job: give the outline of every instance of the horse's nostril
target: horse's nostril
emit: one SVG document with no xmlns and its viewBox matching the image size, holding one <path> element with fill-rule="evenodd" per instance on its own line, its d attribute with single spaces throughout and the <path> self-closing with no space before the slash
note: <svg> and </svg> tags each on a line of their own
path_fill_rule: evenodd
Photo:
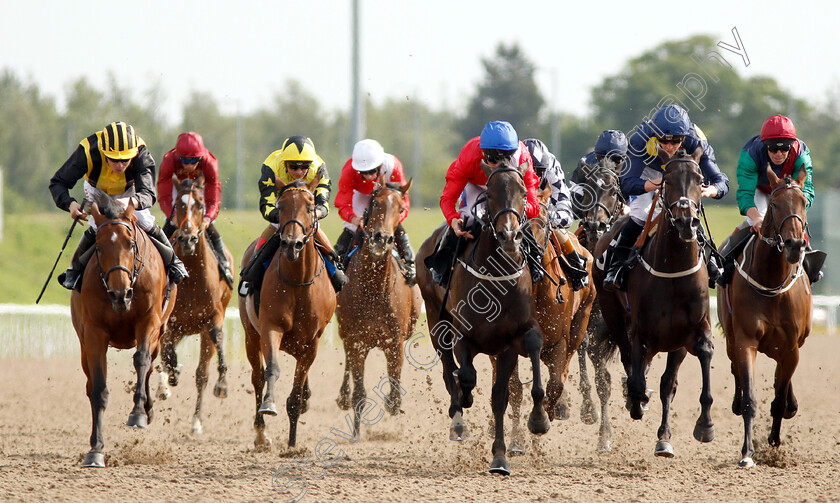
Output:
<svg viewBox="0 0 840 503">
<path fill-rule="evenodd" d="M 696 228 L 700 226 L 700 219 L 696 217 L 693 217 L 691 220 L 691 226 L 692 228 Z"/>
<path fill-rule="evenodd" d="M 521 241 L 524 237 L 523 231 L 519 230 L 513 235 L 513 239 L 516 241 Z"/>
<path fill-rule="evenodd" d="M 305 244 L 301 241 L 297 241 L 294 246 L 295 250 L 299 251 L 303 249 L 304 245 Z"/>
<path fill-rule="evenodd" d="M 387 240 L 387 244 L 391 245 L 394 241 L 394 237 L 393 236 L 389 236 Z"/>
<path fill-rule="evenodd" d="M 290 241 L 289 241 L 285 239 L 281 239 L 280 245 L 281 249 L 287 249 L 290 245 Z"/>
<path fill-rule="evenodd" d="M 132 300 L 133 296 L 133 289 L 129 289 L 126 293 L 125 295 L 125 299 L 127 302 Z"/>
</svg>

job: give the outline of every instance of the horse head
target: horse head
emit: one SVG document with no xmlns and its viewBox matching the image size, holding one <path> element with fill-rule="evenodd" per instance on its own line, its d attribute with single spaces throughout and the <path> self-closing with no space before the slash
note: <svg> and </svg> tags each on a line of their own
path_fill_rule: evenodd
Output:
<svg viewBox="0 0 840 503">
<path fill-rule="evenodd" d="M 514 166 L 506 161 L 493 169 L 482 160 L 481 167 L 487 178 L 486 202 L 487 212 L 484 216 L 484 224 L 491 229 L 494 237 L 504 252 L 512 257 L 519 253 L 521 243 L 524 237 L 522 226 L 525 218 L 525 211 L 527 192 L 524 182 L 524 175 L 528 165 Z"/>
<path fill-rule="evenodd" d="M 584 167 L 586 177 L 584 182 L 578 186 L 583 191 L 582 195 L 573 198 L 573 203 L 582 214 L 581 223 L 586 234 L 586 242 L 591 245 L 591 251 L 600 238 L 608 231 L 613 223 L 622 213 L 624 200 L 620 189 L 618 173 L 610 169 L 598 165 Z"/>
<path fill-rule="evenodd" d="M 661 201 L 664 215 L 683 241 L 688 242 L 695 241 L 700 223 L 699 213 L 700 209 L 701 185 L 703 181 L 703 176 L 699 166 L 699 160 L 703 150 L 699 148 L 691 156 L 683 151 L 679 152 L 667 162 L 662 180 Z"/>
<path fill-rule="evenodd" d="M 371 193 L 369 205 L 365 215 L 364 224 L 364 231 L 369 236 L 368 247 L 371 254 L 378 259 L 391 252 L 394 241 L 394 232 L 400 221 L 400 217 L 405 207 L 405 198 L 412 184 L 411 178 L 405 185 L 390 183 L 381 184 Z"/>
<path fill-rule="evenodd" d="M 179 251 L 186 255 L 194 255 L 201 235 L 204 231 L 203 221 L 205 213 L 205 207 L 203 190 L 204 186 L 204 177 L 202 172 L 196 180 L 186 179 L 180 182 L 174 174 L 171 180 L 177 191 L 174 203 L 174 211 L 175 219 L 178 224 L 177 237 L 174 244 L 180 247 Z"/>
<path fill-rule="evenodd" d="M 318 222 L 315 210 L 314 192 L 321 178 L 319 175 L 308 184 L 301 181 L 295 181 L 285 185 L 278 185 L 278 191 L 276 205 L 279 211 L 278 220 L 280 224 L 278 231 L 281 239 L 279 247 L 281 251 L 289 261 L 298 261 L 305 246 L 313 236 L 317 228 Z"/>
<path fill-rule="evenodd" d="M 807 230 L 807 217 L 806 213 L 807 199 L 802 189 L 808 172 L 801 167 L 799 176 L 795 179 L 789 176 L 781 178 L 777 177 L 768 164 L 767 173 L 771 188 L 767 212 L 761 228 L 761 235 L 767 238 L 768 243 L 784 249 L 784 257 L 790 264 L 799 262 L 806 245 L 805 234 Z"/>
<path fill-rule="evenodd" d="M 135 208 L 131 200 L 126 208 L 103 192 L 97 189 L 94 194 L 94 202 L 91 209 L 91 214 L 97 227 L 95 251 L 100 278 L 111 302 L 112 309 L 116 312 L 124 312 L 130 309 L 133 296 L 133 287 L 144 264 L 138 256 L 137 233 L 139 232 L 134 214 Z"/>
</svg>

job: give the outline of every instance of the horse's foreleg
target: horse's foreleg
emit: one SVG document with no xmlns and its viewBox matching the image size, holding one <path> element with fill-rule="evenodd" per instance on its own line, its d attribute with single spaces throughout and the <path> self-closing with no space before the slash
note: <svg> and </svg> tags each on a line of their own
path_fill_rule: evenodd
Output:
<svg viewBox="0 0 840 503">
<path fill-rule="evenodd" d="M 161 341 L 161 361 L 163 365 L 163 371 L 168 375 L 168 381 L 170 386 L 177 386 L 179 381 L 180 367 L 177 362 L 177 355 L 175 349 L 181 338 L 180 334 L 177 336 L 168 330 Z M 164 393 L 168 399 L 169 391 L 167 388 Z"/>
<path fill-rule="evenodd" d="M 449 438 L 453 441 L 459 441 L 467 439 L 470 436 L 467 425 L 463 419 L 463 408 L 461 404 L 462 398 L 462 394 L 457 375 L 458 369 L 451 349 L 442 348 L 437 350 L 442 364 L 444 383 L 450 397 L 450 405 L 448 413 L 451 420 Z"/>
<path fill-rule="evenodd" d="M 736 389 L 732 406 L 734 412 L 742 417 L 744 425 L 744 441 L 741 453 L 741 459 L 738 464 L 743 468 L 750 468 L 755 466 L 754 457 L 754 442 L 753 438 L 754 424 L 754 419 L 757 413 L 754 389 L 754 366 L 756 355 L 756 346 L 745 346 L 741 343 L 727 341 L 727 349 L 732 366 Z M 739 340 L 737 334 L 734 339 Z"/>
<path fill-rule="evenodd" d="M 528 423 L 528 428 L 531 433 L 539 435 L 547 433 L 550 428 L 550 420 L 544 408 L 545 390 L 542 383 L 541 374 L 540 359 L 543 341 L 543 335 L 538 329 L 532 328 L 526 332 L 523 338 L 523 346 L 531 362 L 533 377 L 531 393 L 533 401 L 533 408 L 529 416 Z"/>
<path fill-rule="evenodd" d="M 364 411 L 359 409 L 364 407 L 366 403 L 366 391 L 364 383 L 364 368 L 366 359 L 370 348 L 353 345 L 350 350 L 348 362 L 353 382 L 352 400 L 352 404 L 354 412 L 354 436 L 357 437 L 361 434 L 359 430 L 361 416 Z"/>
<path fill-rule="evenodd" d="M 611 444 L 612 432 L 609 409 L 609 401 L 611 393 L 611 377 L 606 362 L 607 358 L 603 351 L 593 348 L 588 351 L 595 373 L 596 390 L 601 404 L 598 449 L 601 452 L 607 452 L 611 451 Z"/>
<path fill-rule="evenodd" d="M 289 420 L 289 438 L 288 447 L 295 447 L 296 443 L 296 436 L 298 421 L 301 413 L 301 409 L 303 398 L 304 385 L 306 384 L 309 369 L 314 359 L 317 348 L 315 348 L 306 353 L 298 360 L 295 368 L 294 379 L 291 391 L 286 403 L 286 408 Z M 318 344 L 316 338 L 314 344 Z"/>
<path fill-rule="evenodd" d="M 696 422 L 694 430 L 694 438 L 701 442 L 711 442 L 714 438 L 714 426 L 711 417 L 711 408 L 713 401 L 711 390 L 711 362 L 714 350 L 710 329 L 701 333 L 698 337 L 697 343 L 695 347 L 695 351 L 700 362 L 702 375 L 702 388 L 700 398 L 701 408 L 701 412 Z"/>
<path fill-rule="evenodd" d="M 677 389 L 678 381 L 677 377 L 679 368 L 686 356 L 687 352 L 683 347 L 679 349 L 668 353 L 666 368 L 662 375 L 660 383 L 660 391 L 662 403 L 662 413 L 661 422 L 658 432 L 658 441 L 656 445 L 654 453 L 656 456 L 669 457 L 674 457 L 674 451 L 670 441 L 671 437 L 670 416 L 670 408 Z"/>
<path fill-rule="evenodd" d="M 267 329 L 265 333 L 261 334 L 260 341 L 261 350 L 265 360 L 264 380 L 265 382 L 265 393 L 261 404 L 258 411 L 261 414 L 277 415 L 277 410 L 275 404 L 275 396 L 274 389 L 276 380 L 279 378 L 280 370 L 278 358 L 278 352 L 282 335 L 279 331 Z"/>
<path fill-rule="evenodd" d="M 402 401 L 402 393 L 400 389 L 400 384 L 402 365 L 404 360 L 402 338 L 395 334 L 393 345 L 385 351 L 390 390 L 388 395 L 384 400 L 385 409 L 392 415 L 396 415 L 400 413 Z"/>
<path fill-rule="evenodd" d="M 525 450 L 524 436 L 521 426 L 521 409 L 523 394 L 523 385 L 519 377 L 518 370 L 518 357 L 513 369 L 512 369 L 508 387 L 509 391 L 509 403 L 511 407 L 511 418 L 512 422 L 511 433 L 511 443 L 509 451 L 511 455 L 520 454 L 524 454 Z M 498 375 L 498 366 L 497 359 L 493 358 L 494 370 L 494 375 Z"/>
<path fill-rule="evenodd" d="M 505 475 L 510 475 L 509 463 L 506 458 L 506 447 L 504 439 L 504 415 L 508 404 L 509 394 L 509 383 L 511 375 L 517 364 L 518 356 L 514 350 L 509 348 L 497 357 L 496 378 L 492 388 L 491 403 L 494 419 L 494 432 L 495 436 L 492 448 L 493 459 L 490 466 L 490 472 Z"/>
<path fill-rule="evenodd" d="M 108 400 L 109 393 L 106 385 L 107 369 L 106 353 L 107 347 L 107 342 L 105 347 L 90 348 L 83 345 L 82 350 L 82 366 L 87 378 L 86 393 L 90 402 L 92 414 L 92 430 L 90 438 L 91 449 L 85 457 L 83 467 L 105 467 L 105 459 L 103 451 L 104 445 L 104 440 L 102 432 L 102 419 Z"/>
<path fill-rule="evenodd" d="M 351 375 L 349 367 L 350 363 L 349 346 L 346 342 L 344 345 L 345 361 L 345 366 L 342 384 L 339 391 L 339 396 L 336 401 L 341 410 L 348 410 L 351 406 L 351 387 L 350 383 Z"/>
<path fill-rule="evenodd" d="M 228 389 L 226 381 L 226 377 L 227 367 L 223 350 L 224 344 L 223 319 L 216 322 L 213 327 L 209 330 L 209 337 L 215 348 L 218 360 L 218 372 L 219 376 L 213 390 L 214 396 L 223 399 L 227 397 Z"/>
<path fill-rule="evenodd" d="M 209 335 L 205 332 L 200 335 L 200 352 L 198 365 L 196 371 L 196 376 L 195 380 L 197 392 L 197 397 L 195 409 L 191 422 L 191 434 L 200 434 L 203 432 L 202 419 L 203 397 L 208 380 L 209 368 L 209 364 L 215 350 L 210 340 Z"/>
<path fill-rule="evenodd" d="M 549 376 L 546 386 L 546 398 L 545 409 L 548 414 L 549 420 L 559 419 L 564 420 L 569 419 L 569 411 L 568 398 L 564 396 L 564 386 L 562 376 L 563 373 L 561 360 L 564 352 L 556 346 L 543 351 L 542 358 L 547 367 Z"/>
<path fill-rule="evenodd" d="M 582 398 L 581 409 L 580 413 L 581 421 L 585 424 L 593 424 L 598 421 L 598 411 L 595 406 L 591 394 L 592 388 L 587 369 L 586 356 L 589 351 L 589 341 L 590 335 L 588 331 L 577 350 L 579 369 L 579 387 Z"/>
<path fill-rule="evenodd" d="M 634 334 L 630 359 L 630 368 L 627 381 L 628 390 L 628 398 L 630 402 L 630 414 L 632 419 L 639 420 L 643 417 L 644 407 L 648 401 L 648 397 L 646 393 L 646 374 L 647 348 L 637 335 Z"/>
<path fill-rule="evenodd" d="M 138 345 L 133 357 L 134 366 L 137 376 L 137 381 L 134 394 L 134 406 L 129 416 L 127 423 L 128 427 L 146 428 L 150 419 L 147 413 L 150 408 L 148 392 L 148 379 L 150 375 L 151 367 L 151 356 L 147 340 L 142 340 Z"/>
<path fill-rule="evenodd" d="M 790 383 L 795 370 L 798 364 L 799 356 L 798 350 L 793 350 L 786 354 L 785 357 L 777 361 L 774 386 L 775 390 L 775 397 L 771 404 L 772 425 L 768 440 L 771 447 L 777 447 L 781 444 L 780 431 L 782 420 L 787 412 L 788 406 L 787 400 L 790 393 Z"/>
</svg>

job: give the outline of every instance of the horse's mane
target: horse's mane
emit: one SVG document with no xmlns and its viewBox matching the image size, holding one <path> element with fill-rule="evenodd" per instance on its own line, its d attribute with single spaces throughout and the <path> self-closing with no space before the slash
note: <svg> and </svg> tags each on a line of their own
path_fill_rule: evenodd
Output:
<svg viewBox="0 0 840 503">
<path fill-rule="evenodd" d="M 110 219 L 116 219 L 124 215 L 125 209 L 120 203 L 99 188 L 94 188 L 92 198 L 97 205 L 101 214 Z"/>
</svg>

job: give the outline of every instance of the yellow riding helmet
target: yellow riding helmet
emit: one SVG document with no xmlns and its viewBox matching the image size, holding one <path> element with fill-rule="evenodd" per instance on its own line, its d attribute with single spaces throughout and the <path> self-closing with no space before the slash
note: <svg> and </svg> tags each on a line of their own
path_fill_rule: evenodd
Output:
<svg viewBox="0 0 840 503">
<path fill-rule="evenodd" d="M 317 154 L 312 140 L 304 136 L 291 136 L 284 141 L 281 150 L 280 160 L 284 163 L 288 161 L 302 161 L 315 162 L 317 159 Z"/>
<path fill-rule="evenodd" d="M 138 149 L 138 139 L 132 126 L 123 122 L 112 122 L 106 126 L 102 132 L 102 144 L 101 148 L 107 158 L 122 160 L 132 159 L 137 155 Z"/>
</svg>

